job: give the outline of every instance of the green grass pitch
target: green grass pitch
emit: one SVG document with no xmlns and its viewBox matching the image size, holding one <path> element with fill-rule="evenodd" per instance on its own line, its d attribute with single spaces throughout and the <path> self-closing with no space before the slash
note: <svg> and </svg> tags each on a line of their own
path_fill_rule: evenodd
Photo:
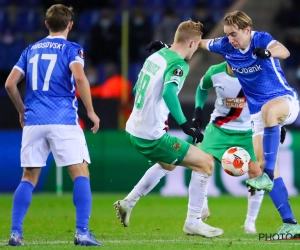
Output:
<svg viewBox="0 0 300 250">
<path fill-rule="evenodd" d="M 241 249 L 245 250 L 270 249 L 299 249 L 300 241 L 259 241 L 258 235 L 248 235 L 244 233 L 242 226 L 245 219 L 247 204 L 247 198 L 239 198 L 227 196 L 216 198 L 209 198 L 209 205 L 211 212 L 211 216 L 207 221 L 210 225 L 222 228 L 225 232 L 222 236 L 211 239 L 194 236 L 186 236 L 182 230 L 187 210 L 188 197 L 163 197 L 153 194 L 141 198 L 133 210 L 129 228 L 124 228 L 116 217 L 113 203 L 117 200 L 123 198 L 125 194 L 102 194 L 94 193 L 92 211 L 89 229 L 93 229 L 97 239 L 104 243 L 103 249 L 131 250 L 156 249 L 168 250 L 211 249 Z M 73 206 L 71 194 L 65 194 L 61 197 L 51 194 L 34 194 L 32 203 L 24 223 L 24 231 L 25 245 L 21 249 L 75 249 L 73 241 L 75 226 L 75 210 Z M 259 233 L 276 233 L 278 228 L 282 224 L 280 218 L 269 197 L 266 194 L 257 221 L 257 229 Z M 10 229 L 11 219 L 12 193 L 11 195 L 0 195 L 0 249 L 12 249 L 7 244 Z M 300 219 L 300 197 L 293 197 L 291 202 L 296 218 Z"/>
</svg>

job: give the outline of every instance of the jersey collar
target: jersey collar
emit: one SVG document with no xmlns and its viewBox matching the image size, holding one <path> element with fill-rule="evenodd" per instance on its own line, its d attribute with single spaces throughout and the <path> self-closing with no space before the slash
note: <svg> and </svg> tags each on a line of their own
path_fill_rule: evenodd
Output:
<svg viewBox="0 0 300 250">
<path fill-rule="evenodd" d="M 243 54 L 247 53 L 250 48 L 251 44 L 251 42 L 255 33 L 255 31 L 251 31 L 251 40 L 249 44 L 245 50 L 244 50 L 239 49 L 239 51 Z"/>
<path fill-rule="evenodd" d="M 52 36 L 48 35 L 50 36 L 45 37 L 51 39 L 61 38 L 65 40 L 66 40 L 64 36 L 62 35 L 56 36 Z"/>
</svg>

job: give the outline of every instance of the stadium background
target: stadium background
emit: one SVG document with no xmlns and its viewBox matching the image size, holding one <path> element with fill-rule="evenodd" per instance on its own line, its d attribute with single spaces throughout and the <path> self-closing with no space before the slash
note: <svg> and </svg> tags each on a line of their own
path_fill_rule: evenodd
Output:
<svg viewBox="0 0 300 250">
<path fill-rule="evenodd" d="M 273 0 L 271 6 L 268 1 L 250 0 L 171 0 L 161 1 L 157 0 L 99 1 L 76 1 L 0 0 L 0 105 L 1 109 L 0 124 L 0 192 L 13 192 L 21 179 L 20 156 L 21 130 L 18 121 L 18 115 L 4 88 L 5 79 L 25 47 L 40 38 L 47 36 L 47 31 L 43 23 L 45 10 L 52 4 L 59 3 L 73 6 L 75 11 L 74 28 L 70 34 L 69 40 L 78 42 L 84 47 L 86 55 L 86 71 L 92 86 L 95 109 L 101 120 L 101 130 L 95 136 L 89 132 L 90 124 L 87 118 L 82 104 L 79 99 L 79 113 L 85 132 L 92 160 L 90 167 L 92 190 L 96 192 L 129 192 L 148 168 L 147 160 L 136 153 L 125 138 L 124 123 L 132 105 L 132 97 L 131 92 L 144 59 L 148 55 L 144 48 L 153 39 L 163 39 L 161 31 L 170 31 L 158 28 L 164 24 L 167 28 L 169 21 L 171 31 L 171 25 L 189 18 L 198 19 L 208 23 L 210 28 L 204 35 L 208 38 L 222 36 L 222 27 L 218 24 L 224 13 L 240 8 L 252 17 L 254 24 L 254 30 L 267 30 L 277 39 L 285 44 L 291 52 L 291 57 L 281 63 L 290 84 L 299 91 L 300 73 L 299 49 L 300 39 L 300 20 L 292 20 L 294 11 L 299 7 L 297 1 Z M 297 195 L 300 191 L 300 178 L 298 166 L 300 145 L 300 118 L 290 128 L 285 144 L 281 146 L 281 155 L 279 161 L 281 172 L 291 195 Z M 189 120 L 192 114 L 194 105 L 194 93 L 200 78 L 210 65 L 222 62 L 222 57 L 203 51 L 198 51 L 190 62 L 191 72 L 180 95 L 184 112 Z M 103 21 L 108 15 L 117 28 L 114 34 L 119 43 L 111 43 L 112 47 L 106 51 L 114 51 L 97 59 L 91 57 L 95 50 L 92 46 L 94 28 L 98 26 L 104 27 Z M 221 169 L 217 167 L 210 189 L 209 196 L 217 196 L 224 193 L 240 196 L 247 194 L 244 182 L 246 176 L 237 178 L 226 176 Z M 186 195 L 190 171 L 179 168 L 172 173 L 155 188 L 153 192 L 159 192 L 163 195 Z M 56 170 L 52 155 L 50 156 L 37 187 L 36 192 L 50 192 L 61 191 L 61 187 L 56 186 Z M 152 35 L 145 41 L 140 40 L 138 36 L 131 36 L 133 22 L 138 26 L 138 20 L 133 20 L 136 15 L 145 19 L 150 26 L 144 36 Z M 211 90 L 205 110 L 205 121 L 209 122 L 209 115 L 213 108 L 214 94 Z M 63 169 L 63 191 L 72 191 L 72 184 L 67 172 Z M 173 120 L 171 117 L 170 122 L 171 132 L 184 137 Z M 129 79 L 128 85 L 119 80 L 110 85 L 109 79 L 114 76 Z M 107 50 L 101 39 L 97 41 L 100 50 Z M 24 95 L 24 83 L 20 83 L 20 90 Z"/>
</svg>

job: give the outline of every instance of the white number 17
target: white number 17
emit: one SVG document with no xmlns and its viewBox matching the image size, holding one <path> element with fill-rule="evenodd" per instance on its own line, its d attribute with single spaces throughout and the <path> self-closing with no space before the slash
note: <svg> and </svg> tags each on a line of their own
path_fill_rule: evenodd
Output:
<svg viewBox="0 0 300 250">
<path fill-rule="evenodd" d="M 49 89 L 49 84 L 52 72 L 54 68 L 57 58 L 57 54 L 42 54 L 41 59 L 46 60 L 50 60 L 50 62 L 48 66 L 44 80 L 43 91 L 48 91 Z M 38 66 L 39 54 L 36 54 L 35 56 L 30 59 L 29 63 L 31 63 L 33 64 L 32 75 L 32 86 L 33 90 L 37 90 L 37 81 L 38 75 L 37 77 Z"/>
</svg>

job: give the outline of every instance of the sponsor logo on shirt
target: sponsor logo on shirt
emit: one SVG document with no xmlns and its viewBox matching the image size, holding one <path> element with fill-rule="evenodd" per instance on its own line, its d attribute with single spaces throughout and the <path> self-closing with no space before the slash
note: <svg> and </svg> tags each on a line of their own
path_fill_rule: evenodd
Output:
<svg viewBox="0 0 300 250">
<path fill-rule="evenodd" d="M 239 98 L 226 98 L 222 100 L 224 106 L 228 107 L 229 108 L 243 108 L 247 107 L 246 97 L 245 99 L 245 97 L 241 97 Z"/>
<path fill-rule="evenodd" d="M 251 67 L 239 68 L 232 67 L 232 71 L 242 74 L 252 73 L 255 72 L 262 71 L 261 65 L 255 65 Z"/>
</svg>

